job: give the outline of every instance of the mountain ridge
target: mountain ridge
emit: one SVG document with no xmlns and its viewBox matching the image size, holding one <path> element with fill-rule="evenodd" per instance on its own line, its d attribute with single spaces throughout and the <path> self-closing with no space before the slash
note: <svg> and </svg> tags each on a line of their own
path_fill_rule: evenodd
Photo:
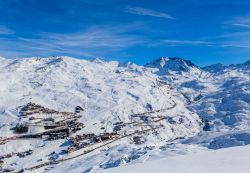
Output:
<svg viewBox="0 0 250 173">
<path fill-rule="evenodd" d="M 59 58 L 63 60 L 72 59 L 86 61 L 103 62 L 118 62 L 122 64 L 130 64 L 128 63 L 136 64 L 136 63 L 128 61 L 129 62 L 122 62 L 111 60 L 107 60 L 99 58 L 88 59 L 82 58 L 77 58 L 69 56 L 56 56 L 40 57 L 42 56 L 29 57 L 21 58 L 23 57 L 11 59 L 4 57 L 0 56 L 0 61 L 11 61 L 16 60 L 31 59 L 35 60 L 50 59 L 50 60 L 57 59 Z M 157 58 L 143 65 L 138 65 L 141 66 L 148 66 L 153 64 L 151 63 L 156 63 L 162 60 L 166 61 L 168 60 L 177 61 L 181 61 L 186 63 L 190 66 L 196 66 L 194 67 L 204 68 L 212 66 L 222 66 L 226 67 L 233 66 L 245 65 L 249 65 L 250 61 L 250 60 L 248 60 L 244 62 L 236 64 L 224 65 L 226 64 L 219 63 L 203 66 L 199 66 L 195 64 L 191 61 L 185 58 L 179 57 L 159 57 L 161 58 Z"/>
</svg>

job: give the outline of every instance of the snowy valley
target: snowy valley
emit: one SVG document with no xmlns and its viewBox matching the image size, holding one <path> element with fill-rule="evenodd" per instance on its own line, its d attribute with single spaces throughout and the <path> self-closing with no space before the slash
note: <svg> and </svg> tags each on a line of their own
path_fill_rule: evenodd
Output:
<svg viewBox="0 0 250 173">
<path fill-rule="evenodd" d="M 104 61 L 99 59 L 91 60 L 82 60 L 69 57 L 55 57 L 43 58 L 36 57 L 11 60 L 0 57 L 0 169 L 4 172 L 63 172 L 83 172 L 98 171 L 123 165 L 139 163 L 162 158 L 230 147 L 250 144 L 250 61 L 241 64 L 226 66 L 219 64 L 206 67 L 198 67 L 191 62 L 180 58 L 160 58 L 144 66 L 140 66 L 132 63 L 121 63 L 114 61 Z"/>
</svg>

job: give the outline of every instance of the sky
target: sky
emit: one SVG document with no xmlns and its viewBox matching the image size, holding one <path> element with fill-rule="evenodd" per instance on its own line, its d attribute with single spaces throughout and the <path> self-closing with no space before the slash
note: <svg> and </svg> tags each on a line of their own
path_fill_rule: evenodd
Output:
<svg viewBox="0 0 250 173">
<path fill-rule="evenodd" d="M 124 62 L 131 61 L 138 64 L 144 64 L 160 57 L 180 57 L 193 61 L 195 64 L 203 66 L 218 63 L 228 64 L 237 63 L 242 63 L 250 59 L 250 0 L 240 0 L 236 1 L 222 0 L 121 0 L 0 0 L 0 56 L 8 58 L 15 58 L 35 56 L 70 56 L 78 58 L 101 58 L 107 60 L 116 60 Z"/>
</svg>

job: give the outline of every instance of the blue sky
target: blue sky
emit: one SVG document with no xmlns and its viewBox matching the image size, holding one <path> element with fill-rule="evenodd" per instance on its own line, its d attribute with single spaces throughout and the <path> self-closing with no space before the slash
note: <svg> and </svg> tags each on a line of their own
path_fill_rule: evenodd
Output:
<svg viewBox="0 0 250 173">
<path fill-rule="evenodd" d="M 183 0 L 179 1 L 173 0 L 67 0 L 0 0 L 0 56 L 11 58 L 33 56 L 43 56 L 64 55 L 82 58 L 89 58 L 100 57 L 107 60 L 130 61 L 140 64 L 144 64 L 159 57 L 182 57 L 190 60 L 199 65 L 208 65 L 220 62 L 226 64 L 237 63 L 241 63 L 250 59 L 250 0 L 235 1 L 223 0 Z"/>
</svg>

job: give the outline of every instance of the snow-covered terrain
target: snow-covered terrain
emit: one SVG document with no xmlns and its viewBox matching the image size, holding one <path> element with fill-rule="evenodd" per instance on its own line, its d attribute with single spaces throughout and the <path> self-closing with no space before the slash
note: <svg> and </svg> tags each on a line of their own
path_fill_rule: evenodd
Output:
<svg viewBox="0 0 250 173">
<path fill-rule="evenodd" d="M 203 143 L 210 148 L 217 149 L 226 147 L 250 144 L 250 65 L 249 61 L 242 64 L 226 66 L 219 64 L 201 68 L 188 61 L 178 58 L 161 58 L 146 66 L 153 67 L 157 67 L 157 69 L 154 73 L 158 74 L 160 79 L 165 81 L 177 89 L 186 99 L 187 107 L 198 114 L 207 124 L 203 132 L 194 138 L 188 139 L 187 143 Z"/>
<path fill-rule="evenodd" d="M 132 63 L 125 64 L 113 61 L 108 62 L 97 59 L 92 61 L 75 59 L 68 57 L 59 57 L 39 58 L 30 58 L 13 60 L 0 58 L 0 150 L 0 167 L 5 171 L 44 172 L 59 172 L 63 170 L 69 172 L 86 172 L 140 162 L 182 154 L 186 154 L 211 149 L 218 149 L 233 146 L 250 144 L 250 68 L 249 61 L 243 64 L 227 66 L 217 65 L 201 68 L 189 61 L 178 58 L 161 58 L 144 66 L 139 66 Z"/>
<path fill-rule="evenodd" d="M 154 172 L 161 173 L 167 173 L 165 172 L 178 173 L 220 173 L 224 172 L 227 173 L 249 173 L 249 164 L 250 146 L 246 146 L 244 147 L 236 147 L 232 148 L 213 151 L 209 151 L 197 153 L 193 153 L 188 155 L 182 155 L 171 157 L 166 158 L 148 162 L 142 164 L 138 164 L 129 166 L 122 166 L 118 168 L 110 169 L 108 170 L 98 171 L 98 173 L 118 173 L 116 172 L 123 173 L 139 173 L 137 172 L 150 173 Z"/>
</svg>

